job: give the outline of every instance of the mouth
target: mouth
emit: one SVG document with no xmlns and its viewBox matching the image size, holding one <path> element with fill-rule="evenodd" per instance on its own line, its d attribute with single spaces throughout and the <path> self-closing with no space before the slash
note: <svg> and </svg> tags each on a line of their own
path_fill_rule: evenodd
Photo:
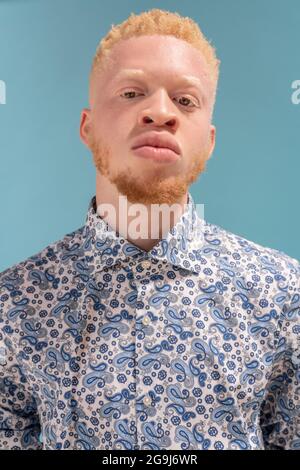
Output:
<svg viewBox="0 0 300 470">
<path fill-rule="evenodd" d="M 169 148 L 165 147 L 158 147 L 147 145 L 142 146 L 138 147 L 132 149 L 136 156 L 146 159 L 150 159 L 158 163 L 172 163 L 176 162 L 179 158 L 179 154 Z"/>
</svg>

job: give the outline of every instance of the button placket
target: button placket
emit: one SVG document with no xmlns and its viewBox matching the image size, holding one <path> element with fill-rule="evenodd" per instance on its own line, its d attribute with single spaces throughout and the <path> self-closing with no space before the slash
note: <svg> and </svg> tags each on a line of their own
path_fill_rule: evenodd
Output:
<svg viewBox="0 0 300 470">
<path fill-rule="evenodd" d="M 141 262 L 141 267 L 142 265 L 143 269 L 148 270 L 150 270 L 151 266 L 151 262 L 147 260 L 145 260 Z"/>
<path fill-rule="evenodd" d="M 152 402 L 152 400 L 150 396 L 149 395 L 145 395 L 144 399 L 143 397 L 143 402 L 145 406 L 150 406 Z"/>
<path fill-rule="evenodd" d="M 142 322 L 144 326 L 148 326 L 149 325 L 151 320 L 150 319 L 147 315 L 143 318 Z"/>
</svg>

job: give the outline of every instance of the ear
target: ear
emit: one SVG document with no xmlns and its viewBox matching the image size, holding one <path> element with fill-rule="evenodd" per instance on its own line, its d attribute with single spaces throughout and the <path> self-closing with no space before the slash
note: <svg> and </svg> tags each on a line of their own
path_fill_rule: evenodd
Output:
<svg viewBox="0 0 300 470">
<path fill-rule="evenodd" d="M 89 147 L 91 128 L 91 110 L 87 108 L 85 108 L 81 111 L 80 126 L 79 132 L 80 134 L 80 138 L 83 143 L 88 147 Z"/>
<path fill-rule="evenodd" d="M 210 149 L 208 158 L 210 158 L 213 152 L 215 147 L 216 131 L 216 127 L 214 125 L 210 125 L 210 137 L 209 135 L 210 141 Z"/>
</svg>

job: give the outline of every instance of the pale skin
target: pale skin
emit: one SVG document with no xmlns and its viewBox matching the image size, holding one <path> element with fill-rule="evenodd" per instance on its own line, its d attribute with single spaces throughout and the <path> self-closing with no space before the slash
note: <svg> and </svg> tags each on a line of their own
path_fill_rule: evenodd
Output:
<svg viewBox="0 0 300 470">
<path fill-rule="evenodd" d="M 83 142 L 92 152 L 96 168 L 96 199 L 97 207 L 103 204 L 111 204 L 114 208 L 117 216 L 115 221 L 110 215 L 99 214 L 108 222 L 112 229 L 143 250 L 148 251 L 166 234 L 166 228 L 175 225 L 184 210 L 188 197 L 189 186 L 205 168 L 205 164 L 212 154 L 215 144 L 216 127 L 211 124 L 211 113 L 213 94 L 206 61 L 199 51 L 184 41 L 171 36 L 153 35 L 136 37 L 120 41 L 113 46 L 110 57 L 112 60 L 108 68 L 100 74 L 94 74 L 90 84 L 90 108 L 84 108 L 81 113 L 80 130 L 80 137 Z M 175 162 L 163 164 L 137 157 L 131 149 L 134 139 L 148 131 L 164 131 L 177 141 L 181 149 L 180 158 Z M 124 233 L 120 226 L 120 220 L 127 221 L 128 225 L 136 216 L 130 215 L 130 207 L 136 203 L 142 203 L 146 210 L 146 216 L 140 224 L 147 223 L 149 228 L 148 237 L 130 236 L 128 232 Z M 151 204 L 177 204 L 171 221 L 159 220 L 159 236 L 155 238 L 151 237 Z M 117 78 L 117 74 L 125 69 L 132 69 L 145 72 L 145 77 Z M 200 79 L 200 86 L 184 85 L 178 81 L 184 75 Z M 128 211 L 120 210 L 120 195 L 126 196 Z"/>
</svg>

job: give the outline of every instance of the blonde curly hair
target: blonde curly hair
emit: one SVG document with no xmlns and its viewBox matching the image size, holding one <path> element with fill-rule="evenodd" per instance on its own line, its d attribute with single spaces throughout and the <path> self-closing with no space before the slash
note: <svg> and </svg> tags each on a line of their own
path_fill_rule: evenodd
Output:
<svg viewBox="0 0 300 470">
<path fill-rule="evenodd" d="M 187 42 L 199 50 L 205 58 L 208 68 L 208 73 L 213 86 L 212 109 L 214 105 L 219 75 L 219 69 L 220 61 L 216 56 L 215 49 L 202 33 L 197 23 L 188 17 L 182 17 L 176 12 L 171 12 L 155 8 L 137 15 L 133 13 L 124 21 L 116 26 L 113 23 L 111 29 L 99 43 L 94 56 L 90 73 L 90 80 L 95 71 L 99 72 L 104 71 L 110 62 L 109 57 L 112 48 L 119 40 L 139 36 L 158 34 L 165 35 L 170 35 Z"/>
</svg>

